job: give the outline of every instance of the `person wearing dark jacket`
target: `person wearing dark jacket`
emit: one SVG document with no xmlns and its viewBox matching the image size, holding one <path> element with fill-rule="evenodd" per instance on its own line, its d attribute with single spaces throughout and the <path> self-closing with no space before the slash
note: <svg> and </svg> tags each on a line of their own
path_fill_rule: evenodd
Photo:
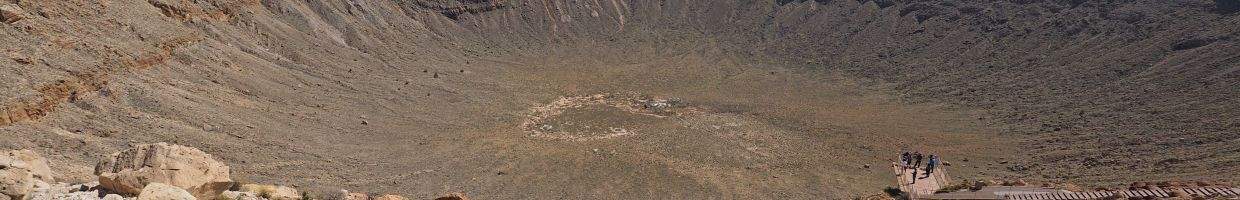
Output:
<svg viewBox="0 0 1240 200">
<path fill-rule="evenodd" d="M 901 154 L 901 158 L 900 163 L 902 168 L 907 169 L 910 167 L 911 161 L 911 154 L 908 152 L 906 151 Z"/>
<path fill-rule="evenodd" d="M 912 180 L 910 184 L 911 185 L 916 183 L 917 178 L 918 174 L 918 169 L 917 171 L 914 167 L 914 170 L 911 170 L 912 176 Z"/>
<path fill-rule="evenodd" d="M 923 155 L 919 152 L 914 152 L 913 156 L 913 160 L 914 162 L 912 165 L 914 169 L 916 169 L 920 167 L 921 162 L 923 159 Z"/>
</svg>

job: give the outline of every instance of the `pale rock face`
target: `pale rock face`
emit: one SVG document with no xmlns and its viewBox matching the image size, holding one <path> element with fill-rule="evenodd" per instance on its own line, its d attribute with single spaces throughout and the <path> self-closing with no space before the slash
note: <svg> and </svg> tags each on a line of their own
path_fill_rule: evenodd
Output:
<svg viewBox="0 0 1240 200">
<path fill-rule="evenodd" d="M 11 198 L 19 198 L 27 195 L 34 186 L 33 181 L 34 181 L 31 177 L 28 172 L 17 170 L 6 170 L 8 169 L 0 171 L 0 195 L 7 199 Z"/>
<path fill-rule="evenodd" d="M 17 150 L 0 153 L 0 196 L 4 196 L 13 199 L 20 199 L 34 191 L 35 188 L 47 186 L 49 182 L 53 182 L 53 174 L 48 165 L 46 160 L 34 152 L 29 150 Z"/>
<path fill-rule="evenodd" d="M 198 200 L 194 196 L 187 191 L 179 187 L 158 183 L 149 183 L 143 189 L 137 199 L 140 200 Z"/>
<path fill-rule="evenodd" d="M 217 161 L 210 155 L 195 148 L 161 143 L 140 145 L 112 155 L 96 165 L 95 174 L 99 176 L 99 182 L 103 188 L 116 193 L 131 195 L 139 194 L 150 183 L 161 183 L 183 189 L 190 192 L 196 197 L 204 199 L 213 199 L 233 184 L 229 176 L 229 168 L 222 163 Z"/>
<path fill-rule="evenodd" d="M 0 21 L 7 23 L 13 23 L 21 20 L 25 18 L 24 12 L 21 8 L 16 5 L 12 4 L 4 4 L 0 6 Z"/>
<path fill-rule="evenodd" d="M 225 191 L 219 196 L 223 198 L 223 199 L 236 200 L 267 200 L 264 198 L 262 198 L 258 196 L 258 194 L 250 192 L 232 191 Z"/>
<path fill-rule="evenodd" d="M 301 196 L 296 189 L 284 186 L 267 185 L 251 184 L 247 184 L 240 187 L 240 191 L 258 194 L 258 196 L 273 200 L 294 200 L 301 199 Z"/>
<path fill-rule="evenodd" d="M 128 199 L 124 197 L 116 194 L 107 194 L 101 199 L 104 200 L 126 200 Z"/>
</svg>

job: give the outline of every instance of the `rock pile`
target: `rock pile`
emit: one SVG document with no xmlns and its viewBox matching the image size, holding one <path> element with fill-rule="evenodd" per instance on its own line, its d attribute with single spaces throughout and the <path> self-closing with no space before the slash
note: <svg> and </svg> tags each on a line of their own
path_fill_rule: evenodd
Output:
<svg viewBox="0 0 1240 200">
<path fill-rule="evenodd" d="M 0 200 L 7 199 L 21 199 L 33 192 L 35 188 L 41 188 L 48 187 L 49 183 L 53 182 L 53 175 L 46 160 L 32 151 L 26 150 L 20 150 L 16 151 L 10 151 L 0 154 Z"/>
<path fill-rule="evenodd" d="M 285 200 L 318 199 L 299 192 L 294 188 L 274 185 L 244 184 L 239 185 L 230 178 L 230 169 L 207 153 L 191 147 L 161 143 L 140 145 L 111 155 L 96 165 L 95 172 L 98 177 L 98 182 L 78 184 L 56 183 L 53 172 L 44 158 L 30 150 L 20 150 L 0 152 L 0 200 L 57 200 L 61 199 L 84 200 L 190 200 L 202 199 L 211 200 L 218 199 L 241 200 Z M 363 193 L 352 193 L 344 191 L 336 197 L 325 199 L 337 200 L 368 200 L 372 199 L 399 200 L 408 199 L 398 195 L 383 195 L 372 198 Z M 463 194 L 448 195 L 457 199 L 466 199 Z"/>
<path fill-rule="evenodd" d="M 99 176 L 99 183 L 103 189 L 123 195 L 138 195 L 145 191 L 146 186 L 151 183 L 161 183 L 186 190 L 200 199 L 213 199 L 234 184 L 229 176 L 229 168 L 206 153 L 194 148 L 163 143 L 158 143 L 137 146 L 124 151 L 113 154 L 108 158 L 96 165 L 95 174 Z"/>
</svg>

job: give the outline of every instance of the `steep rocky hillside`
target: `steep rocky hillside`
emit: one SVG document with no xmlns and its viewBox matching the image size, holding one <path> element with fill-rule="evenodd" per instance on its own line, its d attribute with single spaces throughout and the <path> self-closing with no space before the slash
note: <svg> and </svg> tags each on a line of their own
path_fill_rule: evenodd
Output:
<svg viewBox="0 0 1240 200">
<path fill-rule="evenodd" d="M 809 66 L 843 70 L 885 81 L 914 101 L 949 102 L 956 105 L 987 110 L 996 123 L 1013 125 L 1003 132 L 1033 136 L 1020 147 L 1032 155 L 1027 166 L 1032 173 L 1048 178 L 1096 182 L 1123 182 L 1142 178 L 1167 179 L 1233 174 L 1240 159 L 1239 127 L 1240 93 L 1240 28 L 1234 1 L 1049 1 L 977 2 L 961 1 L 896 3 L 878 13 L 853 17 L 837 13 L 849 13 L 850 6 L 800 5 L 776 15 L 801 17 L 777 23 L 783 39 L 775 41 L 773 55 L 790 55 L 807 60 Z M 842 38 L 831 42 L 806 42 L 815 38 Z"/>
<path fill-rule="evenodd" d="M 165 142 L 200 148 L 232 166 L 234 180 L 290 184 L 305 188 L 398 193 L 417 198 L 462 191 L 480 199 L 558 196 L 588 198 L 690 197 L 695 198 L 849 197 L 874 193 L 893 182 L 883 167 L 903 148 L 944 154 L 957 178 L 1015 178 L 1061 180 L 1099 187 L 1145 179 L 1240 179 L 1240 82 L 1240 3 L 1230 0 L 1145 1 L 1023 0 L 1019 1 L 789 0 L 372 0 L 69 0 L 55 1 L 9 0 L 0 2 L 0 57 L 0 139 L 0 149 L 33 149 L 49 157 L 59 178 L 89 180 L 93 163 L 131 144 Z"/>
</svg>

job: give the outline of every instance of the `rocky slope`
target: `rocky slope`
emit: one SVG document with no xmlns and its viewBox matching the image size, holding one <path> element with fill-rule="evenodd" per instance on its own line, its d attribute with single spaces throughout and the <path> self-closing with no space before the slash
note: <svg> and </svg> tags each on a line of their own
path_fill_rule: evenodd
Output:
<svg viewBox="0 0 1240 200">
<path fill-rule="evenodd" d="M 996 123 L 1015 125 L 1004 132 L 1034 136 L 1020 148 L 1032 153 L 1028 168 L 1047 178 L 1116 182 L 1131 181 L 1143 178 L 1162 179 L 1188 177 L 1207 177 L 1211 174 L 1235 174 L 1233 166 L 1240 161 L 1240 146 L 1236 146 L 1237 108 L 1240 62 L 1236 8 L 1234 1 L 1135 1 L 1113 2 L 1083 1 L 1025 1 L 986 4 L 964 1 L 948 2 L 894 4 L 886 20 L 911 18 L 918 23 L 877 35 L 867 34 L 872 27 L 846 28 L 839 26 L 788 26 L 794 42 L 840 34 L 849 39 L 830 43 L 779 42 L 777 54 L 803 56 L 807 61 L 887 81 L 913 99 L 945 102 L 988 110 Z M 800 21 L 822 21 L 832 17 L 818 16 Z"/>
<path fill-rule="evenodd" d="M 66 180 L 92 181 L 92 165 L 107 154 L 137 143 L 168 142 L 201 148 L 234 167 L 235 177 L 255 182 L 287 183 L 323 190 L 348 189 L 429 198 L 448 192 L 467 191 L 485 199 L 557 196 L 587 198 L 691 197 L 700 198 L 847 197 L 868 194 L 890 183 L 883 171 L 864 168 L 865 164 L 882 166 L 904 147 L 935 152 L 960 165 L 951 171 L 961 178 L 1022 177 L 1107 185 L 1150 179 L 1236 179 L 1240 158 L 1238 111 L 1240 92 L 1237 2 L 1228 0 L 1154 1 L 970 1 L 836 0 L 832 1 L 474 0 L 359 1 L 355 0 L 268 1 L 246 0 L 176 0 L 40 1 L 14 0 L 0 2 L 0 47 L 7 59 L 0 59 L 0 139 L 0 149 L 32 149 L 52 157 L 50 166 Z M 654 116 L 623 110 L 631 106 L 577 106 L 545 121 L 548 129 L 588 137 L 633 129 L 628 136 L 590 141 L 548 139 L 522 123 L 558 100 L 599 94 L 627 101 L 676 98 L 688 103 L 675 113 Z"/>
<path fill-rule="evenodd" d="M 139 145 L 121 152 L 116 152 L 96 165 L 95 174 L 99 176 L 98 181 L 76 184 L 58 182 L 49 168 L 47 160 L 36 153 L 26 150 L 10 151 L 0 155 L 0 195 L 0 199 L 52 200 L 57 199 L 91 200 L 95 199 L 106 200 L 192 200 L 196 199 L 271 200 L 321 199 L 344 200 L 372 200 L 367 194 L 344 191 L 320 197 L 285 186 L 252 184 L 230 181 L 229 168 L 216 160 L 211 156 L 195 148 L 163 143 Z M 406 198 L 396 195 L 381 195 L 372 199 L 381 200 L 401 200 Z M 461 194 L 451 194 L 442 198 L 461 200 L 468 199 Z"/>
</svg>

